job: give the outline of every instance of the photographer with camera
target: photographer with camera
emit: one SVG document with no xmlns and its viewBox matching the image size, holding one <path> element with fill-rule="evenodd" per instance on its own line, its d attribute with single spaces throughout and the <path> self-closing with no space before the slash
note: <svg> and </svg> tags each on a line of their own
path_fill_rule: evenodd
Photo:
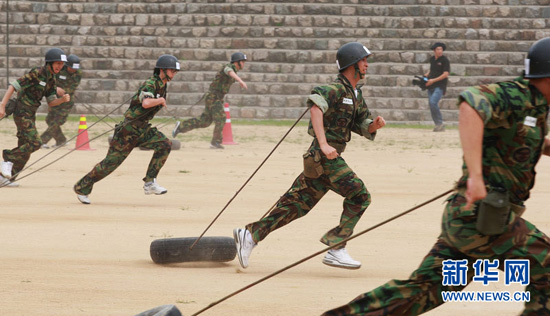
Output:
<svg viewBox="0 0 550 316">
<path fill-rule="evenodd" d="M 430 47 L 434 51 L 434 55 L 430 59 L 430 70 L 424 75 L 428 80 L 424 83 L 428 91 L 428 96 L 431 115 L 435 125 L 433 132 L 441 132 L 445 131 L 445 127 L 443 124 L 443 120 L 439 106 L 439 102 L 443 95 L 445 95 L 450 71 L 450 63 L 447 57 L 442 54 L 446 49 L 446 44 L 439 42 L 437 42 Z"/>
</svg>

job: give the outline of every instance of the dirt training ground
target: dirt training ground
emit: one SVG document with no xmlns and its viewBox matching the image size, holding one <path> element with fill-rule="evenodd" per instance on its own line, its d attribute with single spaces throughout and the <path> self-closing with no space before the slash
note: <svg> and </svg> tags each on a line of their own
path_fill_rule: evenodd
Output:
<svg viewBox="0 0 550 316">
<path fill-rule="evenodd" d="M 324 248 L 318 240 L 327 231 L 336 225 L 340 216 L 342 198 L 331 192 L 306 216 L 271 234 L 253 251 L 248 270 L 241 269 L 237 260 L 226 263 L 185 263 L 162 266 L 152 263 L 149 254 L 149 244 L 158 238 L 198 236 L 252 173 L 289 127 L 233 124 L 233 136 L 238 145 L 228 146 L 223 151 L 208 149 L 212 127 L 180 135 L 183 149 L 172 152 L 157 181 L 169 191 L 163 196 L 144 196 L 142 179 L 152 152 L 135 150 L 118 170 L 96 185 L 90 197 L 92 205 L 81 205 L 72 190 L 73 184 L 105 156 L 108 146 L 107 135 L 91 143 L 92 151 L 77 151 L 41 171 L 20 180 L 20 188 L 0 188 L 0 299 L 3 315 L 108 316 L 133 315 L 159 305 L 175 303 L 184 315 L 190 315 L 229 294 L 273 272 Z M 328 309 L 344 304 L 358 295 L 393 278 L 407 278 L 434 243 L 438 234 L 444 198 L 349 242 L 347 248 L 352 256 L 363 263 L 362 269 L 353 271 L 324 266 L 319 256 L 262 283 L 206 311 L 201 315 L 318 315 Z M 450 129 L 443 133 L 432 133 L 430 129 L 388 127 L 379 131 L 376 141 L 372 142 L 355 135 L 343 156 L 355 172 L 363 179 L 372 195 L 373 202 L 359 223 L 356 233 L 450 189 L 460 173 L 461 155 L 457 129 Z M 311 140 L 302 124 L 296 128 L 206 234 L 210 236 L 232 236 L 232 229 L 259 219 L 289 187 L 302 168 L 301 157 Z M 543 231 L 550 232 L 550 221 L 546 208 L 550 195 L 549 159 L 545 157 L 539 162 L 537 182 L 525 216 Z M 437 315 L 518 315 L 522 309 L 522 303 L 447 303 L 426 315 Z M 0 124 L 0 148 L 5 149 L 16 146 L 15 127 L 12 120 L 2 120 Z M 74 140 L 69 146 L 61 148 L 22 174 L 23 176 L 74 148 Z M 485 287 L 473 283 L 467 290 L 522 291 L 522 287 L 506 287 L 501 283 Z M 79 123 L 72 121 L 63 126 L 69 135 L 75 135 Z M 90 138 L 109 128 L 101 123 L 90 129 Z M 51 151 L 42 149 L 32 155 L 30 164 Z M 161 129 L 169 135 L 174 124 L 169 124 Z M 40 132 L 46 128 L 43 119 L 37 123 Z"/>
</svg>

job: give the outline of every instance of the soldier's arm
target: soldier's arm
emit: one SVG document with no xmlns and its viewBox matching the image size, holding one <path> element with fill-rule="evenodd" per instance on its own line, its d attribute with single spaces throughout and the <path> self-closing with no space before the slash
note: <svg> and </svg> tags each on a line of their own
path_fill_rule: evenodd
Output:
<svg viewBox="0 0 550 316">
<path fill-rule="evenodd" d="M 145 98 L 142 103 L 142 107 L 146 109 L 161 105 L 162 106 L 166 107 L 166 102 L 165 98 L 161 97 L 159 98 Z"/>
<path fill-rule="evenodd" d="M 463 155 L 468 171 L 468 175 L 466 195 L 467 204 L 465 209 L 469 209 L 473 203 L 484 198 L 487 194 L 482 173 L 482 144 L 484 128 L 484 123 L 479 113 L 466 102 L 464 101 L 460 103 L 459 112 L 459 133 L 463 151 Z"/>
<path fill-rule="evenodd" d="M 234 79 L 240 84 L 241 88 L 247 89 L 247 86 L 245 82 L 233 71 L 229 71 L 228 74 L 230 76 Z"/>
<path fill-rule="evenodd" d="M 336 149 L 329 145 L 327 141 L 324 129 L 323 116 L 323 112 L 317 105 L 313 105 L 310 109 L 311 119 L 312 126 L 315 133 L 315 136 L 320 146 L 320 148 L 324 155 L 329 159 L 333 159 L 339 156 Z"/>
<path fill-rule="evenodd" d="M 550 156 L 550 139 L 546 138 L 544 140 L 542 153 L 545 155 Z"/>
<path fill-rule="evenodd" d="M 13 85 L 9 85 L 7 90 L 4 96 L 0 105 L 0 118 L 3 118 L 5 115 L 5 108 L 8 101 L 14 93 L 15 89 Z"/>
<path fill-rule="evenodd" d="M 62 97 L 54 99 L 53 101 L 49 101 L 47 106 L 54 107 L 59 105 L 70 101 L 70 95 L 68 94 L 64 94 Z"/>
</svg>

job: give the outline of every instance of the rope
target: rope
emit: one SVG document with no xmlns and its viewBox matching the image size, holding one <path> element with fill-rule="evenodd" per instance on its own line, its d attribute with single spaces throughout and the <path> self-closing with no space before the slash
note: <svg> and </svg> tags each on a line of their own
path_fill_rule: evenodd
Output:
<svg viewBox="0 0 550 316">
<path fill-rule="evenodd" d="M 43 166 L 36 170 L 18 179 L 18 180 L 23 179 L 37 172 L 42 170 L 47 167 L 65 157 L 79 148 L 87 144 L 92 140 L 94 140 L 110 132 L 117 128 L 115 127 L 97 136 L 75 148 L 58 158 L 52 162 Z M 45 155 L 39 158 L 38 160 L 27 166 L 14 175 L 12 175 L 12 179 L 18 175 L 25 170 L 26 170 L 57 150 L 62 147 L 57 147 Z M 148 114 L 156 108 L 154 107 L 149 109 L 143 113 L 139 116 L 129 121 L 121 123 L 121 128 L 122 127 L 135 121 Z M 130 100 L 133 96 L 127 99 L 120 105 L 104 116 L 100 121 L 104 119 Z M 96 124 L 100 122 L 98 121 L 91 125 L 85 130 L 80 132 L 75 136 L 68 140 L 69 141 L 79 136 L 83 132 L 88 130 Z M 0 185 L 0 189 L 6 186 L 10 183 L 9 182 Z"/>
<path fill-rule="evenodd" d="M 304 111 L 296 121 L 279 141 L 271 151 L 250 176 L 227 203 L 202 233 L 190 247 L 189 249 L 193 249 L 193 248 L 204 235 L 206 232 L 221 215 L 230 204 L 248 183 L 258 171 L 265 163 L 268 159 L 278 147 L 287 136 L 290 132 L 298 123 L 304 115 L 308 112 L 309 108 Z"/>
<path fill-rule="evenodd" d="M 194 316 L 198 315 L 207 310 L 232 297 L 262 282 L 275 276 L 312 258 L 327 251 L 345 243 L 394 220 L 430 203 L 454 191 L 454 188 L 447 191 L 408 210 L 394 216 L 390 218 L 356 234 L 345 239 L 340 242 L 333 245 L 325 248 L 296 262 L 266 276 L 228 295 L 217 301 L 213 302 L 206 307 L 195 313 L 191 315 Z"/>
</svg>

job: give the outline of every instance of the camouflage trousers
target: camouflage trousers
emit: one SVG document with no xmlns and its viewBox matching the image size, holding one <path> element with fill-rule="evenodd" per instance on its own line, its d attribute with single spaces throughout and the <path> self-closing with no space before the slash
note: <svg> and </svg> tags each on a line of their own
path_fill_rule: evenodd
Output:
<svg viewBox="0 0 550 316">
<path fill-rule="evenodd" d="M 437 241 L 417 270 L 413 272 L 408 280 L 393 280 L 369 292 L 362 294 L 347 304 L 324 313 L 325 316 L 358 315 L 420 315 L 444 303 L 441 291 L 461 291 L 466 286 L 442 286 L 443 261 L 448 259 L 457 260 L 468 260 L 467 283 L 471 282 L 474 270 L 471 265 L 478 259 L 499 259 L 501 268 L 505 259 L 528 259 L 530 264 L 530 283 L 525 289 L 531 293 L 530 301 L 525 303 L 525 308 L 521 315 L 526 316 L 550 316 L 550 239 L 532 224 L 513 213 L 506 232 L 500 235 L 488 236 L 479 234 L 476 229 L 476 215 L 466 216 L 459 216 L 466 202 L 465 198 L 460 194 L 453 194 L 448 200 L 442 222 L 442 232 Z"/>
<path fill-rule="evenodd" d="M 128 156 L 135 147 L 141 147 L 154 150 L 154 153 L 147 169 L 146 175 L 142 180 L 148 182 L 156 178 L 160 170 L 165 163 L 171 150 L 171 141 L 162 133 L 148 123 L 146 126 L 140 127 L 130 124 L 120 123 L 117 126 L 106 157 L 100 162 L 94 166 L 92 170 L 77 182 L 73 189 L 79 194 L 87 195 L 91 193 L 94 184 L 107 176 L 115 170 Z"/>
<path fill-rule="evenodd" d="M 223 95 L 221 97 L 211 93 L 207 93 L 205 97 L 205 109 L 199 118 L 192 118 L 182 122 L 179 128 L 179 133 L 184 133 L 197 128 L 205 128 L 209 126 L 214 122 L 214 128 L 212 142 L 221 143 L 223 139 L 223 135 L 222 134 L 226 119 L 226 115 L 223 107 L 224 103 Z"/>
<path fill-rule="evenodd" d="M 41 137 L 42 143 L 46 144 L 53 138 L 55 139 L 56 145 L 60 145 L 64 144 L 67 140 L 60 127 L 67 121 L 67 118 L 74 104 L 72 101 L 54 107 L 50 107 L 46 118 L 46 122 L 49 127 L 42 133 Z"/>
<path fill-rule="evenodd" d="M 35 118 L 35 114 L 24 111 L 17 111 L 13 116 L 17 129 L 18 146 L 10 150 L 3 150 L 3 157 L 4 161 L 9 161 L 13 163 L 12 172 L 13 180 L 17 177 L 18 173 L 22 170 L 30 158 L 31 154 L 39 149 L 42 144 L 36 128 Z"/>
<path fill-rule="evenodd" d="M 335 244 L 352 235 L 354 228 L 362 215 L 371 202 L 371 196 L 364 184 L 341 157 L 331 160 L 322 157 L 322 163 L 324 174 L 315 179 L 305 177 L 303 173 L 298 176 L 289 190 L 279 200 L 275 208 L 264 218 L 256 222 L 247 225 L 246 228 L 250 231 L 255 242 L 261 241 L 271 232 L 307 214 L 330 189 L 345 198 L 343 204 L 343 211 L 341 215 L 339 225 L 330 230 L 321 238 L 321 242 L 330 246 Z M 343 243 L 339 248 L 345 247 Z"/>
</svg>

